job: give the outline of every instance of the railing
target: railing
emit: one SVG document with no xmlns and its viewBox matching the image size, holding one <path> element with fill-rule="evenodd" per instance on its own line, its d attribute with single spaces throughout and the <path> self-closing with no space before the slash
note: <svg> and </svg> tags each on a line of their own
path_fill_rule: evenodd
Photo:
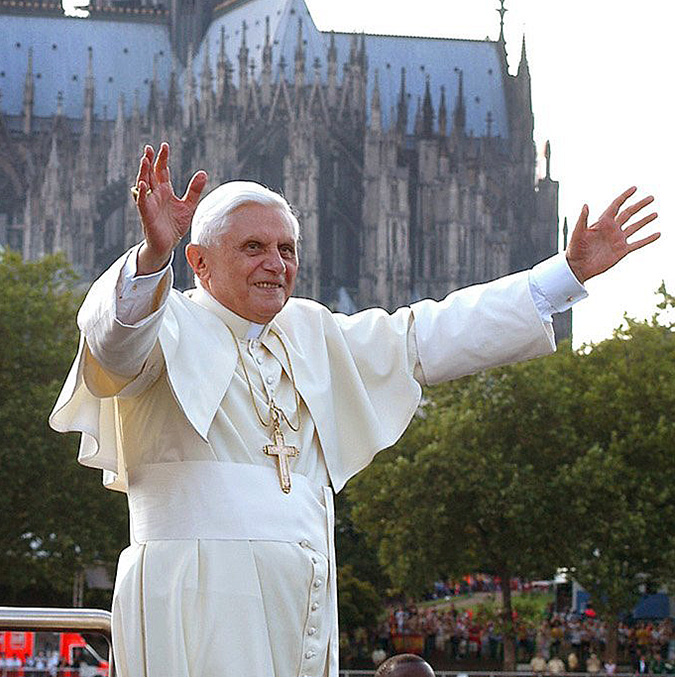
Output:
<svg viewBox="0 0 675 677">
<path fill-rule="evenodd" d="M 33 667 L 23 666 L 19 667 L 0 668 L 0 677 L 83 677 L 93 675 L 100 676 L 101 674 L 108 675 L 108 668 L 103 671 L 99 668 L 88 666 L 80 668 L 74 667 Z"/>
<path fill-rule="evenodd" d="M 111 614 L 107 611 L 95 609 L 63 608 L 41 608 L 7 607 L 0 606 L 0 630 L 20 631 L 85 632 L 99 633 L 105 637 L 110 647 L 112 646 L 111 623 Z M 112 653 L 110 649 L 109 654 L 109 677 L 114 677 L 114 670 Z M 48 674 L 46 670 L 40 670 L 44 674 Z M 25 674 L 27 668 L 22 668 Z"/>
<path fill-rule="evenodd" d="M 546 671 L 542 673 L 536 673 L 529 670 L 523 670 L 515 672 L 511 672 L 495 670 L 491 671 L 467 671 L 463 670 L 441 671 L 435 670 L 436 677 L 543 677 L 551 677 L 553 673 Z M 375 674 L 375 670 L 341 670 L 339 672 L 339 677 L 371 677 Z M 578 672 L 568 673 L 564 672 L 555 674 L 555 677 L 607 677 L 606 672 L 602 671 L 599 673 L 586 673 Z M 616 672 L 613 677 L 635 677 L 634 672 Z"/>
</svg>

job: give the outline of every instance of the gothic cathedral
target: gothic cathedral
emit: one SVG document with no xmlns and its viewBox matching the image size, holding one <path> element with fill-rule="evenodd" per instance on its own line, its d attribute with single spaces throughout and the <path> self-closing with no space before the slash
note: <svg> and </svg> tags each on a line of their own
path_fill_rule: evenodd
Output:
<svg viewBox="0 0 675 677">
<path fill-rule="evenodd" d="M 529 70 L 524 40 L 516 76 L 508 73 L 504 31 L 505 0 L 500 1 L 501 29 L 497 41 L 320 32 L 303 0 L 115 0 L 92 0 L 82 17 L 65 16 L 60 4 L 47 0 L 0 0 L 0 244 L 21 251 L 26 260 L 62 250 L 85 281 L 89 281 L 142 236 L 130 193 L 143 143 L 168 140 L 172 148 L 172 179 L 180 190 L 197 168 L 209 172 L 211 187 L 231 178 L 251 178 L 283 192 L 299 213 L 302 231 L 300 275 L 296 294 L 320 300 L 345 313 L 376 304 L 391 309 L 424 297 L 442 298 L 451 290 L 531 266 L 558 250 L 558 183 L 550 177 L 550 150 L 547 146 L 545 177 L 537 180 Z M 185 262 L 176 257 L 177 280 L 183 287 L 190 284 Z M 569 316 L 557 328 L 562 336 L 570 333 Z"/>
</svg>

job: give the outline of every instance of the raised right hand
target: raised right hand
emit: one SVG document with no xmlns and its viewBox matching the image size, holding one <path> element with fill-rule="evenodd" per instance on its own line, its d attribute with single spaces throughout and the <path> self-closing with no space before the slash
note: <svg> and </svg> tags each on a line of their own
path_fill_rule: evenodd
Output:
<svg viewBox="0 0 675 677">
<path fill-rule="evenodd" d="M 192 218 L 208 178 L 206 172 L 201 170 L 193 175 L 183 197 L 179 199 L 175 194 L 171 183 L 168 162 L 170 149 L 168 143 L 163 142 L 156 157 L 152 146 L 146 145 L 140 163 L 135 186 L 138 191 L 137 205 L 145 240 L 139 250 L 137 262 L 137 274 L 141 275 L 153 273 L 164 267 L 168 261 L 172 252 L 189 229 Z"/>
</svg>

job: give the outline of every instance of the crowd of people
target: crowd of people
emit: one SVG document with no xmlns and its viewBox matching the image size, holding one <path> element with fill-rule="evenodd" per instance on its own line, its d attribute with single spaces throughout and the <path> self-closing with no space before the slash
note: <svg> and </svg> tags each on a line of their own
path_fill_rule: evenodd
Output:
<svg viewBox="0 0 675 677">
<path fill-rule="evenodd" d="M 434 607 L 420 609 L 414 605 L 407 607 L 400 606 L 391 610 L 388 620 L 380 625 L 376 643 L 386 651 L 410 650 L 428 657 L 440 653 L 450 660 L 477 659 L 500 661 L 503 655 L 503 640 L 499 622 L 469 610 L 458 611 L 453 605 L 441 611 Z M 547 664 L 553 659 L 553 671 L 561 672 L 574 671 L 598 672 L 602 669 L 609 673 L 613 670 L 610 664 L 607 670 L 598 657 L 604 656 L 607 637 L 607 625 L 596 618 L 569 614 L 552 613 L 538 623 L 515 617 L 517 662 L 533 665 L 535 672 L 551 671 Z M 669 656 L 675 643 L 672 623 L 669 619 L 657 622 L 620 623 L 618 635 L 618 659 L 621 664 L 629 664 L 637 670 L 641 660 L 648 665 L 641 670 L 657 673 L 669 671 Z"/>
<path fill-rule="evenodd" d="M 0 651 L 0 677 L 80 677 L 80 662 L 75 655 L 71 665 L 55 651 L 39 651 L 34 655 L 27 655 L 24 660 L 15 654 L 8 656 Z"/>
<path fill-rule="evenodd" d="M 447 665 L 462 661 L 470 670 L 492 669 L 501 663 L 504 649 L 500 618 L 486 606 L 473 609 L 456 608 L 455 601 L 465 594 L 486 593 L 485 598 L 495 599 L 500 589 L 500 579 L 487 576 L 475 576 L 456 582 L 438 582 L 426 599 L 438 600 L 438 605 L 432 606 L 410 604 L 391 607 L 388 616 L 370 636 L 364 629 L 340 639 L 343 652 L 354 657 L 383 656 L 404 652 L 411 652 Z M 605 623 L 590 612 L 588 616 L 549 610 L 543 617 L 514 613 L 516 636 L 516 662 L 536 673 L 557 674 L 563 672 L 582 672 L 612 674 L 618 669 L 615 663 L 605 661 L 608 628 Z M 675 637 L 672 620 L 620 623 L 618 629 L 617 664 L 637 673 L 672 674 L 675 670 Z M 522 592 L 531 591 L 535 585 L 514 581 L 511 587 Z"/>
</svg>

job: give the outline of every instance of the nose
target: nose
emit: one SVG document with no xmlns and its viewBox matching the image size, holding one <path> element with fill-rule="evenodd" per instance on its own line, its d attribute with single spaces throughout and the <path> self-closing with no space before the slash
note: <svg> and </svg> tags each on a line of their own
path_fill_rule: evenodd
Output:
<svg viewBox="0 0 675 677">
<path fill-rule="evenodd" d="M 276 274 L 283 274 L 286 269 L 286 264 L 277 248 L 270 248 L 270 249 L 266 256 L 263 264 L 265 269 Z"/>
</svg>

